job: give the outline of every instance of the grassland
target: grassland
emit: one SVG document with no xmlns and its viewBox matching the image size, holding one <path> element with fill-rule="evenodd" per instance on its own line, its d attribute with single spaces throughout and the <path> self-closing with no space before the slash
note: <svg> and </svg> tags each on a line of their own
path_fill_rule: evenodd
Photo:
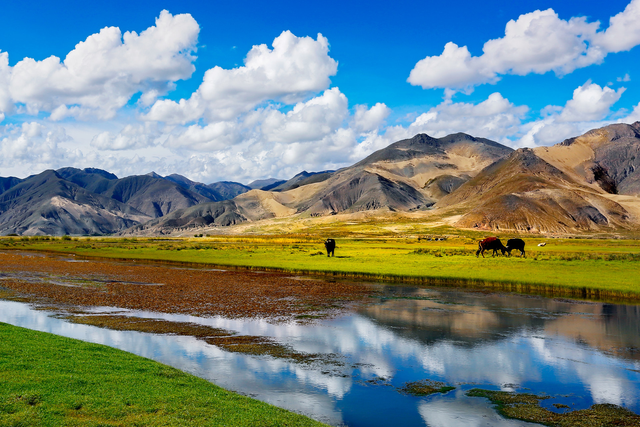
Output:
<svg viewBox="0 0 640 427">
<path fill-rule="evenodd" d="M 0 426 L 220 426 L 224 425 L 243 426 L 317 426 L 324 425 L 308 418 L 225 390 L 206 381 L 153 361 L 108 347 L 29 330 L 0 323 Z"/>
<path fill-rule="evenodd" d="M 328 258 L 324 252 L 321 238 L 303 235 L 237 236 L 196 237 L 187 239 L 135 238 L 6 238 L 0 241 L 0 249 L 46 251 L 87 257 L 203 264 L 232 268 L 246 268 L 359 279 L 379 280 L 430 285 L 448 285 L 491 288 L 548 295 L 606 299 L 640 300 L 640 282 L 637 277 L 640 258 L 640 241 L 628 239 L 562 239 L 526 238 L 527 258 L 517 256 L 476 258 L 477 236 L 448 236 L 446 240 L 433 240 L 436 236 L 413 238 L 349 238 L 337 239 L 336 258 Z M 537 247 L 539 242 L 545 242 L 547 246 Z"/>
</svg>

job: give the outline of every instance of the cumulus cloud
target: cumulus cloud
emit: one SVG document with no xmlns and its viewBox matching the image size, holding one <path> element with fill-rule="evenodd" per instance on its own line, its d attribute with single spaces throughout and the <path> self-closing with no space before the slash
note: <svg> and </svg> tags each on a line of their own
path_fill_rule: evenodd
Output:
<svg viewBox="0 0 640 427">
<path fill-rule="evenodd" d="M 342 150 L 354 146 L 356 142 L 356 133 L 344 127 L 349 115 L 347 98 L 337 88 L 333 88 L 305 102 L 298 103 L 289 112 L 282 112 L 273 107 L 258 109 L 237 120 L 214 122 L 204 126 L 195 124 L 188 127 L 184 131 L 172 134 L 163 145 L 168 148 L 206 152 L 226 153 L 230 152 L 243 153 L 235 156 L 248 168 L 268 168 L 276 171 L 288 165 L 315 168 L 321 167 L 323 162 L 345 161 L 346 155 Z M 223 155 L 225 162 L 234 162 L 234 156 Z"/>
<path fill-rule="evenodd" d="M 375 151 L 383 148 L 396 141 L 412 137 L 420 133 L 425 133 L 433 137 L 441 137 L 454 133 L 462 132 L 477 137 L 492 139 L 507 145 L 513 145 L 511 137 L 519 133 L 524 118 L 529 110 L 527 106 L 516 106 L 499 93 L 493 93 L 485 100 L 477 104 L 469 103 L 455 103 L 448 99 L 426 112 L 419 115 L 408 126 L 399 125 L 386 127 L 383 132 L 375 132 L 365 135 L 362 140 L 354 149 L 350 157 L 351 161 L 356 161 Z"/>
<path fill-rule="evenodd" d="M 129 124 L 124 127 L 121 132 L 115 135 L 108 131 L 99 133 L 98 135 L 94 136 L 90 144 L 91 146 L 101 150 L 125 150 L 142 148 L 156 146 L 158 140 L 162 138 L 162 134 L 159 130 L 157 125 L 153 123 L 143 123 L 141 124 Z"/>
<path fill-rule="evenodd" d="M 544 108 L 540 119 L 522 125 L 519 133 L 523 135 L 514 144 L 520 147 L 530 147 L 552 145 L 560 142 L 568 138 L 580 135 L 589 130 L 607 125 L 604 120 L 612 115 L 611 107 L 618 101 L 626 88 L 620 88 L 616 91 L 608 87 L 602 87 L 589 81 L 574 90 L 572 99 L 568 100 L 564 107 L 556 106 L 548 106 Z M 640 112 L 635 111 L 620 121 L 627 123 L 633 122 L 635 117 L 640 118 Z"/>
<path fill-rule="evenodd" d="M 491 82 L 496 80 L 496 72 L 483 66 L 477 57 L 472 57 L 466 46 L 460 47 L 452 42 L 448 42 L 445 46 L 443 53 L 438 56 L 429 56 L 419 61 L 411 71 L 407 81 L 414 86 L 422 86 L 423 89 L 436 88 L 463 88 L 483 83 Z"/>
<path fill-rule="evenodd" d="M 389 115 L 392 111 L 383 103 L 377 103 L 369 109 L 364 105 L 356 105 L 352 126 L 356 131 L 363 132 L 370 132 L 378 129 Z"/>
<path fill-rule="evenodd" d="M 330 83 L 330 77 L 337 73 L 337 62 L 328 55 L 329 47 L 328 40 L 320 34 L 314 39 L 310 37 L 297 37 L 287 30 L 280 35 L 274 39 L 271 50 L 265 44 L 253 46 L 247 55 L 244 66 L 228 70 L 217 66 L 207 71 L 199 88 L 189 99 L 182 99 L 177 102 L 170 100 L 158 100 L 146 115 L 146 119 L 174 123 L 184 124 L 204 117 L 207 121 L 230 120 L 253 109 L 263 102 L 272 100 L 289 104 L 301 101 L 311 94 L 326 89 Z"/>
<path fill-rule="evenodd" d="M 261 121 L 261 131 L 267 141 L 288 143 L 316 141 L 340 127 L 348 115 L 348 100 L 336 87 L 324 92 L 321 96 L 313 98 L 307 102 L 296 104 L 292 110 L 286 113 L 273 109 L 269 110 Z"/>
<path fill-rule="evenodd" d="M 240 135 L 241 125 L 236 122 L 229 121 L 227 122 L 216 122 L 205 126 L 195 125 L 191 125 L 183 132 L 174 135 L 170 135 L 164 145 L 171 148 L 183 148 L 198 151 L 207 151 L 222 150 L 237 144 L 241 141 Z"/>
<path fill-rule="evenodd" d="M 531 73 L 542 74 L 552 71 L 561 76 L 577 69 L 601 62 L 607 54 L 631 49 L 640 43 L 640 29 L 637 24 L 640 14 L 640 0 L 633 0 L 624 11 L 611 18 L 607 31 L 598 31 L 600 22 L 588 23 L 585 17 L 575 17 L 564 21 L 551 9 L 542 11 L 538 10 L 522 15 L 516 21 L 512 20 L 507 23 L 504 37 L 487 41 L 483 47 L 483 54 L 477 57 L 471 56 L 466 46 L 460 47 L 454 43 L 447 43 L 441 55 L 427 57 L 418 62 L 412 70 L 408 79 L 409 83 L 427 88 L 445 88 L 461 90 L 468 90 L 476 85 L 495 82 L 504 74 L 526 75 Z"/>
<path fill-rule="evenodd" d="M 434 137 L 441 137 L 453 133 L 462 132 L 479 137 L 484 137 L 499 141 L 517 132 L 525 115 L 529 111 L 527 106 L 516 106 L 497 92 L 492 94 L 485 100 L 477 104 L 469 103 L 455 103 L 447 100 L 417 117 L 407 128 L 407 134 L 412 136 L 418 133 L 427 133 Z"/>
<path fill-rule="evenodd" d="M 596 34 L 593 42 L 607 52 L 615 52 L 626 51 L 640 44 L 640 26 L 637 25 L 640 18 L 640 0 L 633 0 L 627 6 L 625 10 L 610 18 L 609 26 L 606 31 Z"/>
<path fill-rule="evenodd" d="M 27 112 L 35 114 L 41 111 L 54 112 L 51 120 L 58 120 L 71 116 L 85 118 L 90 116 L 105 119 L 112 118 L 117 110 L 125 105 L 135 93 L 142 92 L 147 100 L 150 94 L 164 93 L 173 87 L 173 82 L 190 77 L 194 70 L 193 62 L 199 27 L 190 14 L 173 15 L 163 10 L 153 26 L 138 34 L 134 32 L 123 32 L 117 27 L 107 27 L 76 45 L 63 61 L 54 56 L 38 61 L 31 58 L 25 58 L 12 67 L 8 67 L 8 55 L 0 52 L 0 110 L 5 111 L 16 103 L 25 105 Z"/>
<path fill-rule="evenodd" d="M 65 166 L 75 161 L 79 154 L 77 151 L 65 149 L 61 144 L 70 140 L 63 128 L 57 128 L 48 129 L 38 122 L 27 122 L 20 125 L 8 125 L 0 129 L 0 165 L 6 173 L 23 176 L 33 173 L 39 173 L 46 169 Z"/>
<path fill-rule="evenodd" d="M 191 153 L 190 159 L 200 159 L 195 162 L 201 170 L 192 174 L 228 174 L 217 178 L 249 181 L 268 176 L 285 177 L 292 176 L 302 170 L 316 170 L 331 169 L 346 166 L 352 162 L 350 156 L 358 145 L 358 140 L 369 134 L 377 134 L 379 125 L 390 112 L 384 104 L 377 104 L 370 109 L 359 105 L 354 115 L 350 117 L 347 97 L 337 88 L 332 88 L 309 100 L 295 104 L 289 111 L 281 111 L 273 105 L 257 109 L 234 120 L 213 122 L 206 125 L 194 124 L 186 128 L 176 127 L 163 145 L 184 155 Z M 352 126 L 356 121 L 359 126 Z M 208 159 L 208 164 L 202 159 Z"/>
<path fill-rule="evenodd" d="M 528 123 L 523 126 L 522 131 L 523 134 L 519 140 L 515 142 L 514 147 L 525 147 L 548 146 L 561 142 L 566 139 L 572 137 L 577 136 L 583 133 L 582 129 L 583 125 L 579 123 L 561 122 L 557 121 L 557 116 L 550 116 L 546 118 Z M 587 130 L 598 126 L 590 125 L 586 125 L 591 126 L 583 130 Z"/>
<path fill-rule="evenodd" d="M 8 56 L 7 52 L 0 52 L 0 123 L 4 118 L 4 113 L 8 113 L 13 109 L 13 105 L 11 97 L 9 90 L 10 74 L 10 69 L 8 60 Z"/>
<path fill-rule="evenodd" d="M 600 120 L 606 117 L 610 112 L 611 106 L 619 100 L 626 88 L 621 88 L 616 91 L 608 87 L 602 87 L 590 82 L 588 82 L 574 90 L 572 99 L 567 102 L 558 120 L 562 122 L 576 122 Z"/>
</svg>

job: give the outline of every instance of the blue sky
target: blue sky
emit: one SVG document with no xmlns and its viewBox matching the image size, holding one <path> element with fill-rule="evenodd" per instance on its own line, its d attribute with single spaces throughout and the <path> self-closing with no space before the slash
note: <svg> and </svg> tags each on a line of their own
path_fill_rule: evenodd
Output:
<svg viewBox="0 0 640 427">
<path fill-rule="evenodd" d="M 437 137 L 458 131 L 489 138 L 513 147 L 550 145 L 608 123 L 640 120 L 640 89 L 636 83 L 640 40 L 640 1 L 492 1 L 478 2 L 343 2 L 276 2 L 117 1 L 94 4 L 83 2 L 29 2 L 29 7 L 13 2 L 4 6 L 0 28 L 0 176 L 23 176 L 65 166 L 105 168 L 121 176 L 155 171 L 163 175 L 178 173 L 201 182 L 228 180 L 243 182 L 269 177 L 287 178 L 303 170 L 324 170 L 346 166 L 395 141 L 423 132 Z"/>
</svg>

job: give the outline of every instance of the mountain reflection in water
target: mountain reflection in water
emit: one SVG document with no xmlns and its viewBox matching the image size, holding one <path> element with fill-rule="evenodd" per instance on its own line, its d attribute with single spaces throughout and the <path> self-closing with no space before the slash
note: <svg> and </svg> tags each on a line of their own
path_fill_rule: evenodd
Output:
<svg viewBox="0 0 640 427">
<path fill-rule="evenodd" d="M 341 355 L 344 366 L 306 365 L 269 357 L 259 357 L 227 352 L 190 337 L 113 331 L 68 323 L 16 302 L 0 301 L 0 321 L 112 346 L 163 362 L 212 381 L 222 386 L 335 425 L 367 426 L 386 425 L 474 426 L 491 425 L 507 426 L 532 425 L 499 417 L 484 398 L 465 397 L 465 391 L 476 387 L 553 395 L 542 406 L 557 411 L 551 404 L 564 403 L 575 409 L 586 408 L 595 403 L 612 403 L 640 413 L 640 311 L 634 306 L 556 300 L 507 294 L 467 292 L 389 286 L 381 288 L 385 297 L 379 303 L 360 306 L 356 313 L 308 325 L 295 323 L 275 324 L 260 320 L 244 320 L 126 311 L 120 314 L 197 323 L 250 335 L 268 336 L 301 352 L 334 354 Z M 397 391 L 404 383 L 423 379 L 442 381 L 457 388 L 449 393 L 417 398 Z"/>
</svg>

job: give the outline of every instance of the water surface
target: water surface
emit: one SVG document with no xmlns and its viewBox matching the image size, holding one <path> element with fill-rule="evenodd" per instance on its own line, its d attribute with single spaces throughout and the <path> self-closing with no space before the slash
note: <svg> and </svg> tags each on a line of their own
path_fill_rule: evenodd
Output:
<svg viewBox="0 0 640 427">
<path fill-rule="evenodd" d="M 468 389 L 477 388 L 550 394 L 553 398 L 543 401 L 544 406 L 557 412 L 552 403 L 568 404 L 572 409 L 586 408 L 595 403 L 613 403 L 640 414 L 640 311 L 638 306 L 590 303 L 495 293 L 467 292 L 399 286 L 381 286 L 384 298 L 375 303 L 361 306 L 354 312 L 334 319 L 305 324 L 296 323 L 276 324 L 263 320 L 246 320 L 197 317 L 115 309 L 120 314 L 202 324 L 250 335 L 268 336 L 301 352 L 326 354 L 340 363 L 302 364 L 266 356 L 260 357 L 228 352 L 191 337 L 115 331 L 70 323 L 23 303 L 0 300 L 0 321 L 29 328 L 111 346 L 162 362 L 211 381 L 221 386 L 335 425 L 363 426 L 410 425 L 421 426 L 516 426 L 532 424 L 500 418 L 485 399 L 464 396 Z M 424 379 L 442 381 L 457 388 L 449 393 L 418 397 L 403 394 L 397 389 L 407 382 Z M 94 308 L 95 312 L 113 312 L 114 308 Z"/>
</svg>

